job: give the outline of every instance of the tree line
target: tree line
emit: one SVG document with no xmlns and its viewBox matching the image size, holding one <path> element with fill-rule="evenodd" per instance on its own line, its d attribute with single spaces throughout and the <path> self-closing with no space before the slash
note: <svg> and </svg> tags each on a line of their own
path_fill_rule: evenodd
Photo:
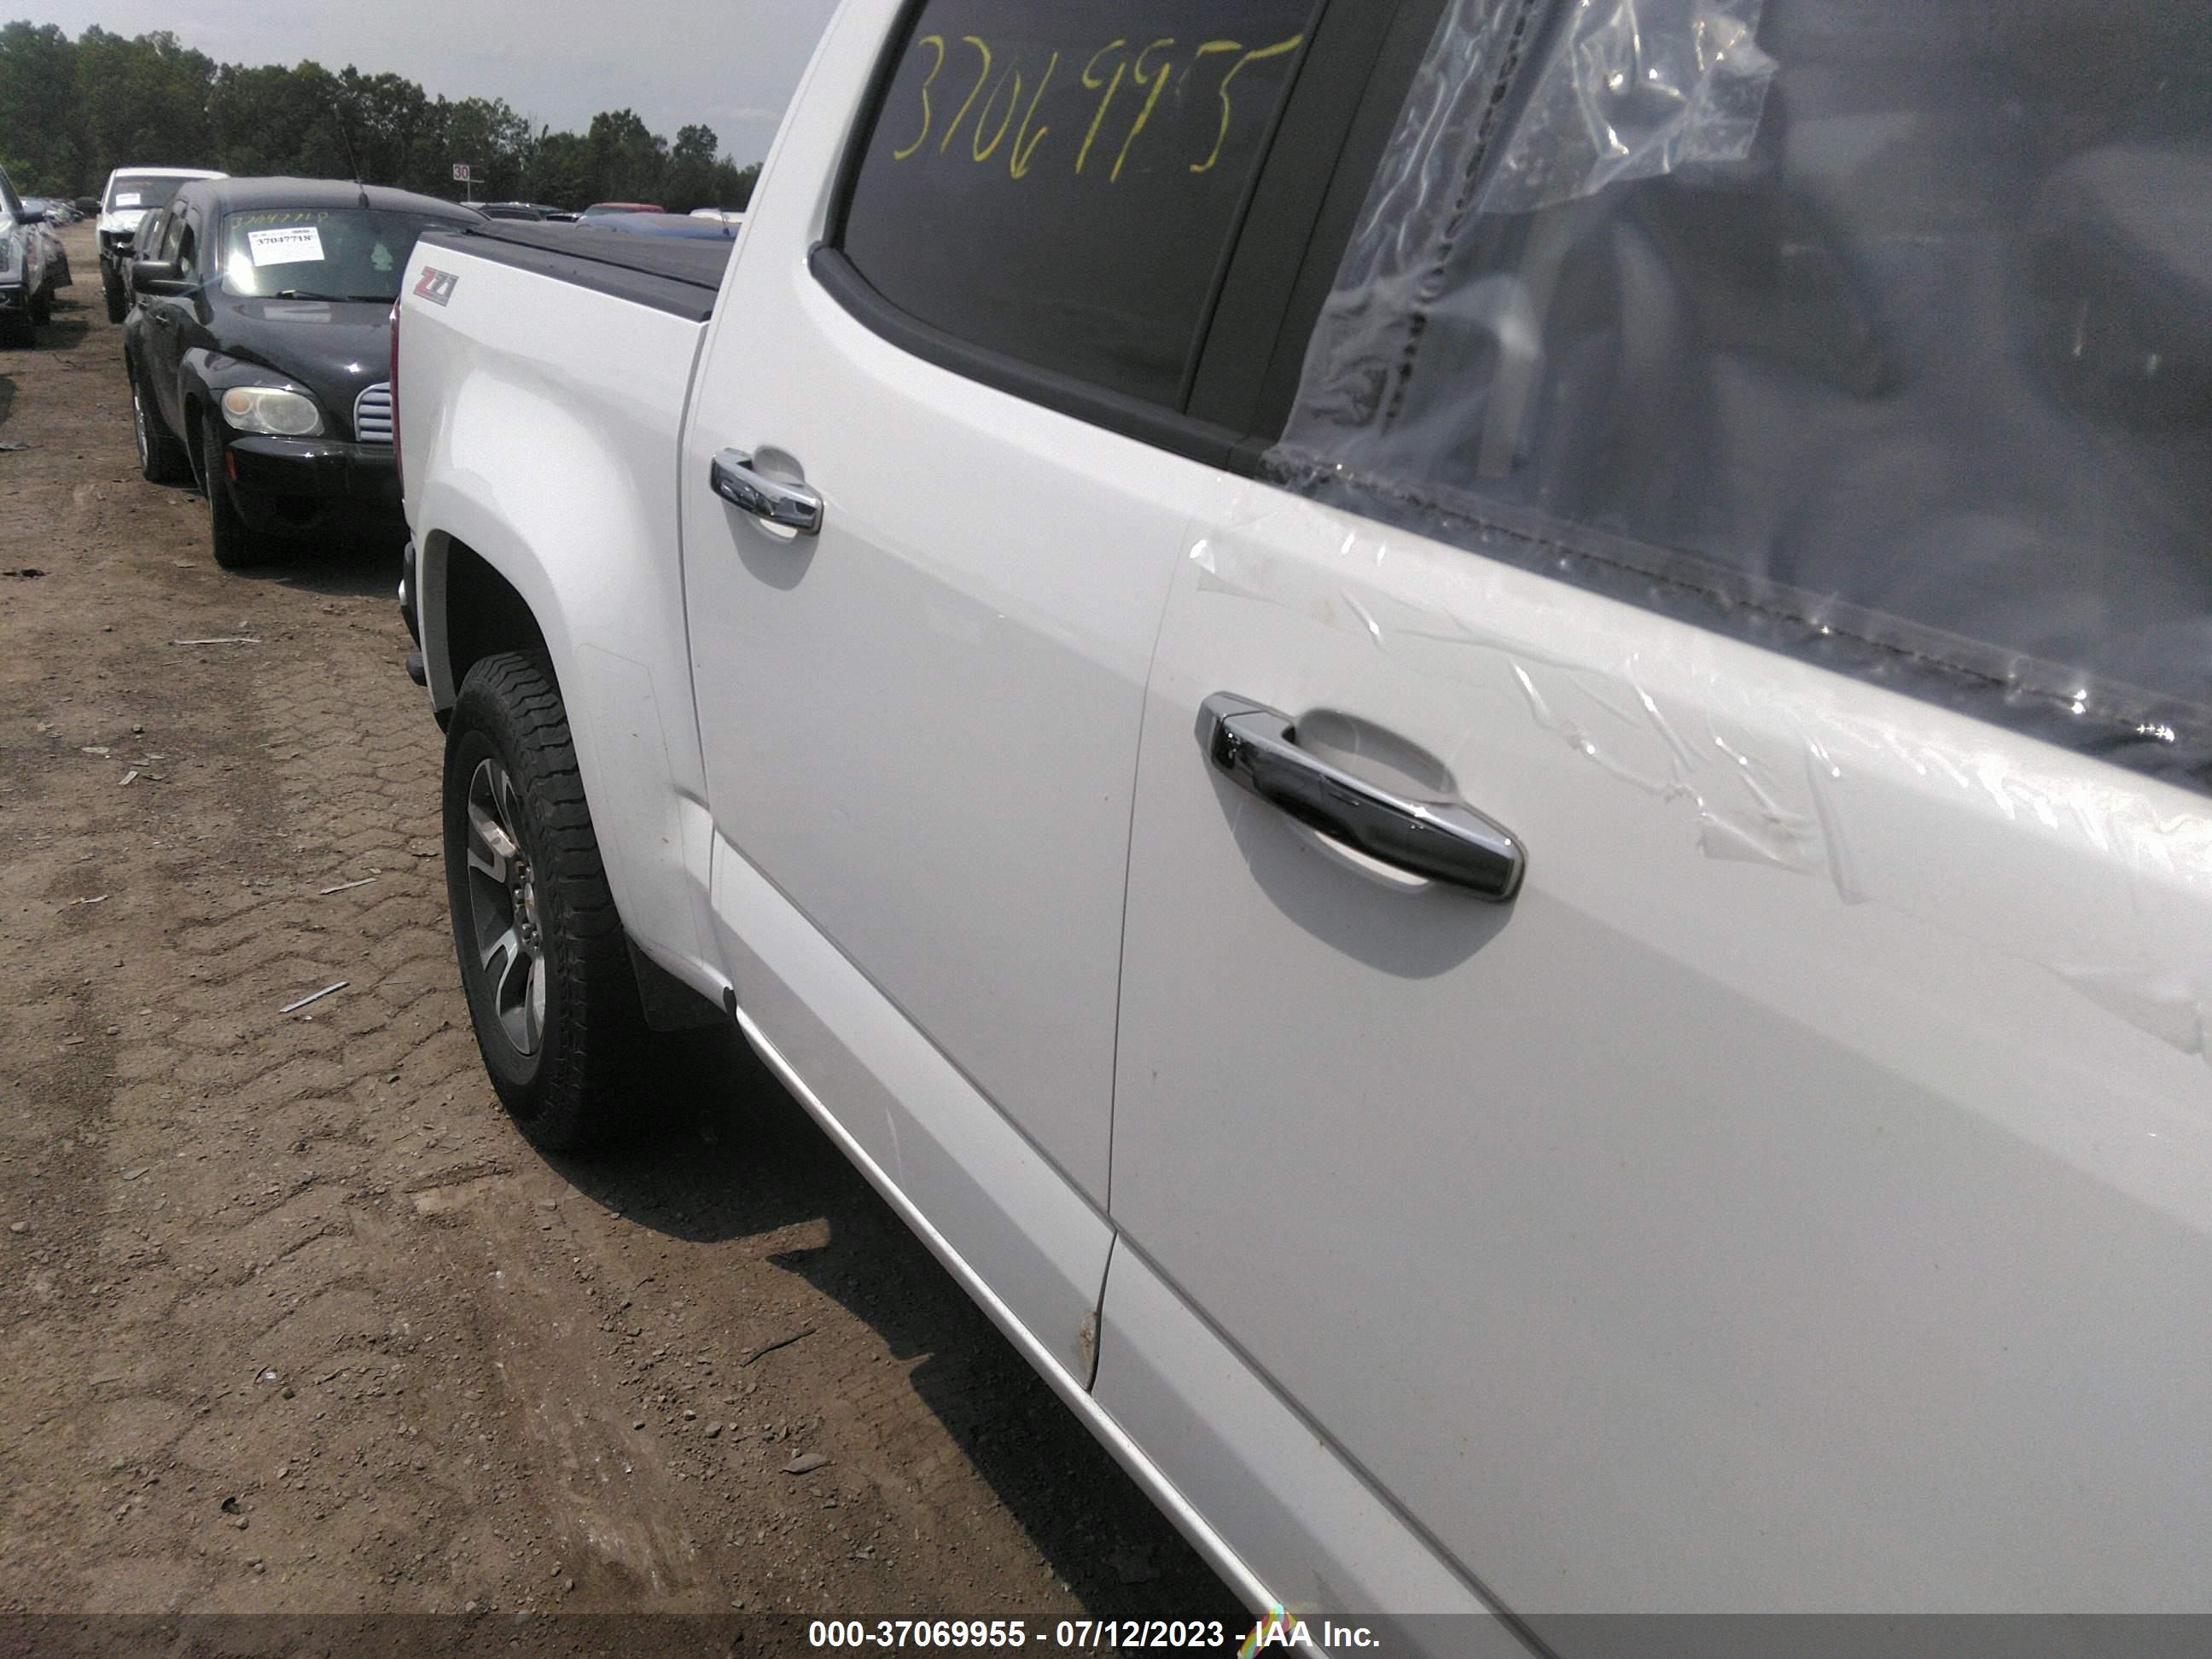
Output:
<svg viewBox="0 0 2212 1659">
<path fill-rule="evenodd" d="M 538 127 L 500 98 L 432 99 L 418 83 L 395 74 L 364 74 L 349 65 L 335 73 L 310 60 L 292 66 L 219 64 L 162 30 L 128 39 L 94 25 L 74 40 L 57 26 L 16 21 L 0 28 L 0 163 L 24 194 L 97 195 L 110 170 L 123 166 L 205 167 L 234 174 L 353 178 L 455 199 L 453 164 L 471 163 L 477 200 L 529 200 L 574 209 L 600 200 L 655 201 L 678 213 L 700 206 L 745 207 L 759 164 L 739 167 L 719 150 L 717 135 L 703 124 L 683 126 L 672 143 L 629 109 L 599 112 L 582 134 Z"/>
</svg>

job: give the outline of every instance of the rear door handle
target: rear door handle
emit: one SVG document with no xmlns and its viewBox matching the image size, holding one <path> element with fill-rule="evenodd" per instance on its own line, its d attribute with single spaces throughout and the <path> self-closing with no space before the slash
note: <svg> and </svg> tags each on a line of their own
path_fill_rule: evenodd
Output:
<svg viewBox="0 0 2212 1659">
<path fill-rule="evenodd" d="M 823 525 L 823 509 L 821 495 L 807 486 L 772 478 L 753 470 L 753 456 L 731 448 L 719 452 L 710 462 L 710 484 L 715 494 L 735 507 L 766 522 L 805 535 L 817 535 Z"/>
<path fill-rule="evenodd" d="M 1232 694 L 1216 693 L 1202 702 L 1201 738 L 1212 763 L 1231 781 L 1308 826 L 1400 870 L 1458 887 L 1492 902 L 1509 902 L 1519 890 L 1525 872 L 1525 854 L 1516 838 L 1487 817 L 1456 801 L 1403 796 L 1360 780 L 1297 746 L 1293 723 L 1283 714 Z"/>
</svg>

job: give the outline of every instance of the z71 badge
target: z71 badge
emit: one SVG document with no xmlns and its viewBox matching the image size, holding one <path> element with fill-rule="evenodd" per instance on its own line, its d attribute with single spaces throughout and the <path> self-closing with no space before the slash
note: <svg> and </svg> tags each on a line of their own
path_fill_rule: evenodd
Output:
<svg viewBox="0 0 2212 1659">
<path fill-rule="evenodd" d="M 434 268 L 425 266 L 413 291 L 415 295 L 442 307 L 447 305 L 458 281 L 458 274 L 440 271 Z"/>
</svg>

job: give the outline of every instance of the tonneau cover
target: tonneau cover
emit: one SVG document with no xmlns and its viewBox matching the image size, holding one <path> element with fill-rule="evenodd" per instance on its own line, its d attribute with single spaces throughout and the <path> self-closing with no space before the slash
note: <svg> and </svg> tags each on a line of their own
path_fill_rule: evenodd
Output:
<svg viewBox="0 0 2212 1659">
<path fill-rule="evenodd" d="M 608 230 L 577 223 L 495 220 L 460 231 L 428 233 L 422 240 L 428 244 L 456 246 L 467 252 L 700 321 L 708 318 L 735 240 L 655 237 Z"/>
</svg>

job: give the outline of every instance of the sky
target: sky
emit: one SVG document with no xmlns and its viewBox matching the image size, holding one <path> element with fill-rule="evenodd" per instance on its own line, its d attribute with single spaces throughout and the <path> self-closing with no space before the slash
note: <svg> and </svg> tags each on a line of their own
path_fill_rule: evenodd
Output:
<svg viewBox="0 0 2212 1659">
<path fill-rule="evenodd" d="M 538 125 L 581 131 L 595 112 L 628 106 L 672 141 L 679 125 L 703 121 L 738 165 L 762 159 L 836 0 L 15 0 L 0 15 L 58 25 L 74 39 L 91 24 L 128 36 L 162 28 L 220 62 L 292 64 L 310 58 L 335 71 L 350 63 L 367 74 L 390 70 L 419 82 L 432 95 L 501 97 Z"/>
</svg>

